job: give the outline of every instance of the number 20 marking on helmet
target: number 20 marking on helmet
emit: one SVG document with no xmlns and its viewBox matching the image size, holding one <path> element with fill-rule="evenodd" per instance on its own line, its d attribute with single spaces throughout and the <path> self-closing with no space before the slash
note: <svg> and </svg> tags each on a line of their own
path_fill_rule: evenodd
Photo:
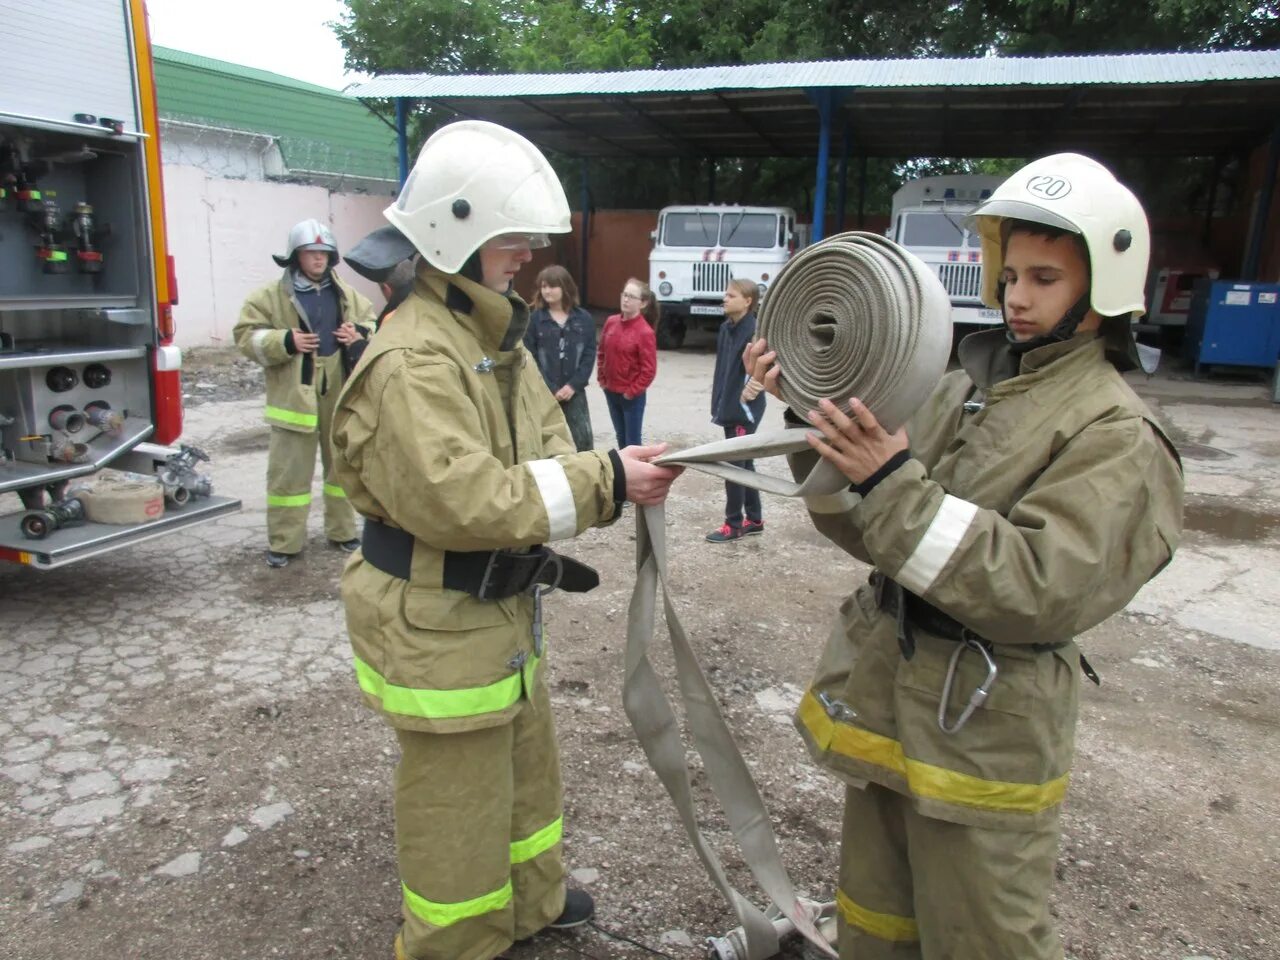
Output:
<svg viewBox="0 0 1280 960">
<path fill-rule="evenodd" d="M 1071 183 L 1064 178 L 1050 175 L 1038 175 L 1030 178 L 1027 185 L 1028 192 L 1046 199 L 1053 200 L 1061 199 L 1071 192 Z"/>
</svg>

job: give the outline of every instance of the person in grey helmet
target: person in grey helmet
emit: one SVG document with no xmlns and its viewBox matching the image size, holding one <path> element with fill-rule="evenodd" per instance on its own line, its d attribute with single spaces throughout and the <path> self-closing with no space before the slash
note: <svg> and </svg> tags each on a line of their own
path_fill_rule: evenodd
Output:
<svg viewBox="0 0 1280 960">
<path fill-rule="evenodd" d="M 286 254 L 272 257 L 285 270 L 280 279 L 255 291 L 245 302 L 232 334 L 241 353 L 265 368 L 266 394 L 264 417 L 271 428 L 267 485 L 268 566 L 285 567 L 303 548 L 318 446 L 324 474 L 323 487 L 325 535 L 333 546 L 350 553 L 358 548 L 354 513 L 341 487 L 333 480 L 329 430 L 335 399 L 353 362 L 352 351 L 375 330 L 372 304 L 333 273 L 339 250 L 330 228 L 316 219 L 296 223 L 289 233 Z"/>
</svg>

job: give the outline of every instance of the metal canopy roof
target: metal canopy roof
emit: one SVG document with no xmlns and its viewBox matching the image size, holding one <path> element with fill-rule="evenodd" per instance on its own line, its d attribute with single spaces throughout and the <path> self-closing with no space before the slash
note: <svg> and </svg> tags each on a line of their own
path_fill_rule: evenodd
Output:
<svg viewBox="0 0 1280 960">
<path fill-rule="evenodd" d="M 515 129 L 540 145 L 572 156 L 716 157 L 811 156 L 819 154 L 820 112 L 814 102 L 829 90 L 837 97 L 830 130 L 836 138 L 847 123 L 852 154 L 874 156 L 1022 157 L 1069 149 L 1104 155 L 1165 156 L 1210 155 L 1251 148 L 1264 141 L 1280 120 L 1280 51 L 1021 58 L 860 60 L 572 74 L 468 75 L 384 75 L 352 88 L 357 98 L 418 100 Z"/>
</svg>

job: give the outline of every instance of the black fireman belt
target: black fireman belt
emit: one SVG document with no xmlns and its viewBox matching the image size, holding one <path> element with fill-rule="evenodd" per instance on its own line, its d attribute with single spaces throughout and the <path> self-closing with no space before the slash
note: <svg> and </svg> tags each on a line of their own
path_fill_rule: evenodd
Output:
<svg viewBox="0 0 1280 960">
<path fill-rule="evenodd" d="M 915 651 L 913 627 L 956 643 L 982 646 L 990 653 L 992 649 L 991 643 L 948 614 L 907 590 L 877 569 L 872 571 L 868 579 L 874 590 L 879 608 L 899 621 L 898 642 L 905 659 L 911 659 Z M 1095 685 L 1100 685 L 1100 678 L 1082 652 L 1078 658 L 1082 671 Z M 1052 651 L 1066 646 L 1066 642 L 1025 644 L 1026 648 L 1038 653 Z"/>
<path fill-rule="evenodd" d="M 881 610 L 898 620 L 900 624 L 899 641 L 904 657 L 909 660 L 913 655 L 915 647 L 910 628 L 917 628 L 953 642 L 964 642 L 971 637 L 977 639 L 977 635 L 957 620 L 921 598 L 907 590 L 878 570 L 873 570 L 868 579 L 875 593 L 877 603 Z"/>
<path fill-rule="evenodd" d="M 527 551 L 506 550 L 482 551 L 444 551 L 442 584 L 444 588 L 462 591 L 482 600 L 493 600 L 511 597 L 530 590 L 536 586 L 573 592 L 586 592 L 599 585 L 599 574 L 594 568 L 542 546 L 536 546 Z M 404 580 L 410 579 L 414 537 L 405 531 L 366 517 L 362 538 L 362 554 L 364 559 L 382 572 Z"/>
</svg>

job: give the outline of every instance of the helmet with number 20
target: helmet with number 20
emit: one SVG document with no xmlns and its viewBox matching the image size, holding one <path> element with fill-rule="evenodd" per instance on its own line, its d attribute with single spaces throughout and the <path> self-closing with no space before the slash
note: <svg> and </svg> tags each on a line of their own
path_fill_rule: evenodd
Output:
<svg viewBox="0 0 1280 960">
<path fill-rule="evenodd" d="M 983 263 L 982 300 L 988 306 L 999 309 L 997 287 L 1003 268 L 1002 223 L 1007 219 L 1028 221 L 1056 227 L 1081 236 L 1089 252 L 1091 276 L 1090 297 L 1092 308 L 1104 318 L 1145 313 L 1144 293 L 1150 250 L 1150 229 L 1141 203 L 1106 167 L 1086 156 L 1066 152 L 1037 159 L 1012 175 L 971 215 L 981 239 Z"/>
</svg>

